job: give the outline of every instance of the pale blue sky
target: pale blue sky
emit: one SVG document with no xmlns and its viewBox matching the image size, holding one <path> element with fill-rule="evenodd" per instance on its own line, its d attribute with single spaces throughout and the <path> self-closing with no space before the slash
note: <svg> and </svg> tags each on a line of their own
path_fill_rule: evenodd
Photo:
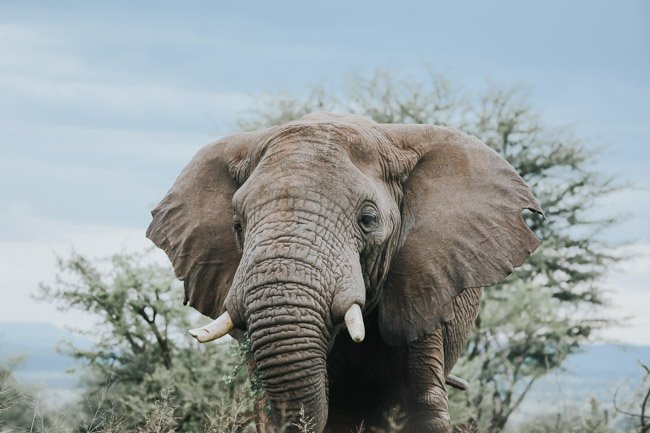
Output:
<svg viewBox="0 0 650 433">
<path fill-rule="evenodd" d="M 0 285 L 1 304 L 17 296 L 23 308 L 50 320 L 47 307 L 33 307 L 25 296 L 39 279 L 47 279 L 52 270 L 51 253 L 71 244 L 91 253 L 106 254 L 122 246 L 147 245 L 141 236 L 150 220 L 148 209 L 162 196 L 181 169 L 199 147 L 233 130 L 234 120 L 263 93 L 305 94 L 313 84 L 336 86 L 349 71 L 371 72 L 378 67 L 393 68 L 405 76 L 423 77 L 426 64 L 470 90 L 483 88 L 486 78 L 505 85 L 520 83 L 530 86 L 530 101 L 550 124 L 574 126 L 576 133 L 596 146 L 608 145 L 597 167 L 639 187 L 606 200 L 603 208 L 632 214 L 631 219 L 606 235 L 611 240 L 650 245 L 647 227 L 650 210 L 650 5 L 647 1 L 455 2 L 368 2 L 332 1 L 309 4 L 296 1 L 274 2 L 91 2 L 55 1 L 29 2 L 5 0 L 0 6 L 0 257 L 0 270 L 9 275 Z M 0 310 L 0 317 L 15 318 L 15 306 Z"/>
</svg>

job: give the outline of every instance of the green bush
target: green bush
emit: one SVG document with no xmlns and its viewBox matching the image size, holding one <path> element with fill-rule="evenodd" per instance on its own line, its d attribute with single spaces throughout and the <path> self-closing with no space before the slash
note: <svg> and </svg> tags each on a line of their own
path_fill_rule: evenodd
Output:
<svg viewBox="0 0 650 433">
<path fill-rule="evenodd" d="M 63 350 L 84 363 L 84 389 L 81 407 L 75 423 L 78 432 L 147 431 L 215 431 L 212 426 L 222 431 L 228 431 L 227 425 L 243 427 L 251 424 L 254 395 L 248 382 L 245 350 L 236 343 L 199 345 L 185 331 L 197 325 L 190 320 L 191 310 L 181 304 L 183 291 L 169 269 L 151 262 L 147 254 L 119 254 L 106 259 L 91 260 L 73 252 L 70 257 L 58 259 L 59 272 L 54 286 L 42 286 L 40 298 L 57 302 L 63 310 L 82 310 L 97 315 L 97 325 L 90 331 L 83 332 L 94 336 L 94 345 L 86 350 L 69 345 Z"/>
</svg>

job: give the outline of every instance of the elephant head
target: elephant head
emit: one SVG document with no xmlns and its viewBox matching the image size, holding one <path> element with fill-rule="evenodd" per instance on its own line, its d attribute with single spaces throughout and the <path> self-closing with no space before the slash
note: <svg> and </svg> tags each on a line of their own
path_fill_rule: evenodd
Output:
<svg viewBox="0 0 650 433">
<path fill-rule="evenodd" d="M 520 216 L 523 209 L 542 211 L 525 183 L 510 165 L 494 151 L 476 139 L 452 129 L 427 125 L 382 125 L 362 117 L 316 113 L 284 125 L 257 132 L 232 135 L 203 148 L 187 166 L 155 210 L 147 236 L 168 254 L 178 278 L 184 281 L 186 303 L 217 321 L 192 333 L 201 340 L 212 339 L 237 329 L 248 332 L 258 373 L 273 411 L 293 418 L 303 408 L 316 424 L 316 431 L 321 432 L 327 419 L 327 357 L 335 335 L 346 326 L 355 342 L 364 338 L 363 314 L 376 310 L 378 331 L 385 342 L 394 346 L 409 343 L 453 318 L 452 299 L 466 288 L 489 286 L 502 280 L 535 249 L 539 242 Z"/>
</svg>

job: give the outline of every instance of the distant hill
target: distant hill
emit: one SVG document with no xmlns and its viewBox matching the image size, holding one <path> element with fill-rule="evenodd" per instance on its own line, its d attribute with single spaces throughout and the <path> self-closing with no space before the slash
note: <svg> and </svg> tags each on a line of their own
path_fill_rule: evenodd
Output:
<svg viewBox="0 0 650 433">
<path fill-rule="evenodd" d="M 638 360 L 650 366 L 650 346 L 598 344 L 585 346 L 583 352 L 569 357 L 563 366 L 564 370 L 552 373 L 540 379 L 532 388 L 529 395 L 513 418 L 513 422 L 521 421 L 529 415 L 545 412 L 556 412 L 568 407 L 586 405 L 590 398 L 594 397 L 604 406 L 611 406 L 617 389 L 627 384 L 631 387 L 635 387 L 639 385 L 643 376 L 643 370 L 639 365 Z"/>
<path fill-rule="evenodd" d="M 536 412 L 541 408 L 551 409 L 556 405 L 565 402 L 583 402 L 593 395 L 603 402 L 611 402 L 611 398 L 617 387 L 627 380 L 631 384 L 638 383 L 642 375 L 637 359 L 650 365 L 650 346 L 614 345 L 586 345 L 584 351 L 569 358 L 564 366 L 564 371 L 548 375 L 536 383 L 520 412 L 522 414 Z M 15 371 L 16 377 L 21 381 L 46 388 L 53 394 L 69 398 L 74 396 L 78 387 L 78 375 L 65 372 L 81 366 L 79 362 L 57 352 L 55 347 L 65 340 L 79 347 L 90 347 L 91 342 L 71 332 L 46 323 L 14 323 L 0 322 L 0 363 L 22 355 L 27 356 Z"/>
<path fill-rule="evenodd" d="M 67 400 L 73 399 L 78 393 L 79 382 L 77 374 L 73 374 L 68 371 L 82 366 L 80 362 L 60 353 L 55 349 L 65 341 L 71 342 L 78 347 L 90 347 L 91 342 L 71 332 L 47 323 L 24 323 L 0 322 L 0 364 L 4 364 L 13 359 L 21 359 L 14 371 L 15 377 L 21 382 L 39 387 L 43 389 L 58 399 Z"/>
<path fill-rule="evenodd" d="M 48 323 L 0 323 L 0 360 L 4 361 L 9 358 L 23 355 L 27 355 L 26 359 L 18 366 L 17 371 L 60 371 L 76 366 L 75 361 L 68 357 L 56 352 L 57 345 L 64 341 L 70 341 L 87 346 L 89 342 L 83 342 L 77 335 Z"/>
</svg>

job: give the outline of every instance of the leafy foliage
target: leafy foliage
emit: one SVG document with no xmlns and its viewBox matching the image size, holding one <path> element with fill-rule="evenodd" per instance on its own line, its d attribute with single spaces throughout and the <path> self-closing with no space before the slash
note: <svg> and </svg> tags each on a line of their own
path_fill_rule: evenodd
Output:
<svg viewBox="0 0 650 433">
<path fill-rule="evenodd" d="M 51 408 L 46 394 L 41 390 L 19 383 L 14 376 L 13 371 L 21 363 L 21 359 L 13 359 L 0 366 L 0 433 L 20 433 L 24 432 L 37 433 L 60 433 L 72 431 L 70 419 L 73 407 L 63 407 L 56 411 Z"/>
<path fill-rule="evenodd" d="M 189 317 L 190 309 L 182 306 L 182 291 L 169 268 L 147 261 L 147 254 L 120 254 L 94 261 L 73 252 L 68 258 L 59 258 L 59 273 L 54 286 L 41 286 L 41 299 L 56 301 L 66 311 L 76 309 L 93 313 L 98 319 L 98 324 L 86 333 L 96 341 L 91 349 L 84 349 L 68 346 L 65 350 L 72 356 L 86 362 L 86 391 L 83 399 L 86 403 L 77 425 L 86 427 L 83 431 L 104 431 L 110 425 L 121 425 L 128 430 L 157 431 L 190 431 L 213 426 L 220 431 L 227 431 L 226 422 L 237 431 L 250 423 L 253 399 L 242 366 L 246 363 L 237 344 L 198 345 L 184 332 L 193 326 Z"/>
<path fill-rule="evenodd" d="M 612 431 L 610 424 L 610 416 L 607 410 L 602 409 L 597 400 L 591 398 L 588 410 L 582 411 L 575 408 L 553 415 L 544 415 L 536 417 L 520 426 L 521 431 L 533 433 L 607 433 Z"/>
</svg>

